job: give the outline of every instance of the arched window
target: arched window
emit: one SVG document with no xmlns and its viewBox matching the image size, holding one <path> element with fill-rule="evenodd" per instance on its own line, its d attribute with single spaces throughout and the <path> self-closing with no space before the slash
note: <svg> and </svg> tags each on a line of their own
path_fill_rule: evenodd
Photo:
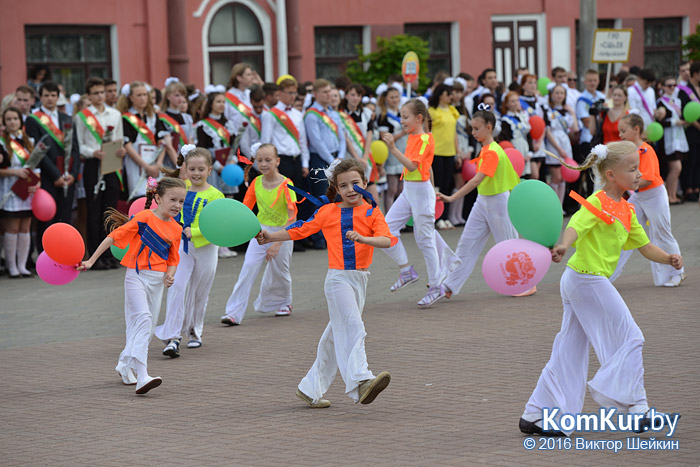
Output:
<svg viewBox="0 0 700 467">
<path fill-rule="evenodd" d="M 212 17 L 206 34 L 209 77 L 210 82 L 216 84 L 227 84 L 232 66 L 240 62 L 246 62 L 251 64 L 261 77 L 265 78 L 265 35 L 257 16 L 251 9 L 239 2 L 230 2 L 219 8 Z"/>
</svg>

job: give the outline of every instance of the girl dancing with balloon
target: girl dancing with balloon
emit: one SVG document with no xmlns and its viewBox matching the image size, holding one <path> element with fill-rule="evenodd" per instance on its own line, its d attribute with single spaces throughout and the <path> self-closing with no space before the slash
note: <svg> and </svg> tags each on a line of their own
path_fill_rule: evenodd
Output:
<svg viewBox="0 0 700 467">
<path fill-rule="evenodd" d="M 149 376 L 147 366 L 148 346 L 154 325 L 158 318 L 164 286 L 172 286 L 179 259 L 179 250 L 182 226 L 173 218 L 179 215 L 186 197 L 187 190 L 184 180 L 166 177 L 158 181 L 149 177 L 145 209 L 129 219 L 123 214 L 113 209 L 108 212 L 105 224 L 111 231 L 98 247 L 90 259 L 82 262 L 78 269 L 84 271 L 90 269 L 98 258 L 111 246 L 128 249 L 121 262 L 127 269 L 124 282 L 125 294 L 126 344 L 120 355 L 116 369 L 125 385 L 136 384 L 136 394 L 144 394 L 163 383 L 161 378 Z M 153 210 L 149 209 L 154 199 L 158 206 Z"/>
<path fill-rule="evenodd" d="M 273 242 L 302 239 L 321 230 L 328 245 L 329 268 L 325 283 L 325 288 L 330 320 L 319 342 L 316 361 L 298 386 L 296 395 L 314 408 L 330 407 L 330 401 L 322 399 L 339 369 L 345 385 L 345 393 L 356 402 L 369 405 L 388 385 L 390 381 L 389 372 L 381 372 L 375 377 L 368 367 L 364 344 L 366 333 L 361 316 L 365 301 L 368 278 L 374 248 L 387 248 L 398 240 L 390 232 L 382 214 L 371 195 L 366 191 L 367 181 L 363 165 L 356 159 L 338 160 L 325 170 L 329 183 L 327 198 L 333 200 L 340 194 L 341 202 L 324 204 L 310 195 L 305 194 L 313 203 L 321 206 L 309 220 L 296 222 L 285 229 L 272 232 L 264 230 L 257 237 L 259 243 L 263 245 Z M 371 200 L 372 204 L 367 204 L 363 197 Z"/>
<path fill-rule="evenodd" d="M 543 430 L 542 421 L 544 408 L 560 408 L 559 415 L 581 413 L 587 385 L 595 402 L 604 407 L 613 407 L 631 414 L 640 414 L 641 420 L 636 431 L 640 432 L 650 425 L 649 406 L 644 386 L 642 352 L 644 337 L 624 301 L 609 279 L 615 269 L 621 250 L 637 249 L 649 260 L 681 269 L 684 263 L 680 255 L 667 253 L 650 242 L 638 220 L 633 206 L 623 198 L 625 191 L 638 189 L 641 179 L 637 146 L 630 142 L 615 142 L 595 147 L 580 167 L 569 166 L 560 159 L 561 163 L 574 170 L 592 169 L 597 190 L 587 200 L 572 191 L 570 195 L 583 206 L 573 215 L 559 243 L 552 248 L 552 261 L 561 262 L 570 246 L 576 248 L 560 281 L 563 309 L 562 326 L 554 341 L 551 355 L 526 406 L 518 426 L 523 433 L 562 437 L 570 432 Z M 600 368 L 592 379 L 586 384 L 590 344 L 600 362 Z"/>
</svg>

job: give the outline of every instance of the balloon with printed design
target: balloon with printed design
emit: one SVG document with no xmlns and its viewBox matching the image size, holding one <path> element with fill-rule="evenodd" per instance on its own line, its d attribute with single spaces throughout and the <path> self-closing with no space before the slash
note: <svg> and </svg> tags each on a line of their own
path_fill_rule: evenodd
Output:
<svg viewBox="0 0 700 467">
<path fill-rule="evenodd" d="M 551 264 L 551 253 L 549 249 L 537 243 L 524 239 L 510 239 L 494 245 L 485 255 L 482 265 L 482 274 L 487 285 L 493 290 L 498 293 L 511 296 L 521 294 L 536 286 L 545 276 Z"/>
</svg>

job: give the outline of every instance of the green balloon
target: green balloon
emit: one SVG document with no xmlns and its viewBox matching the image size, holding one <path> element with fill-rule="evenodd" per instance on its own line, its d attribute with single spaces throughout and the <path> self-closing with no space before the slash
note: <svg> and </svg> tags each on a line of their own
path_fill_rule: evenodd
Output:
<svg viewBox="0 0 700 467">
<path fill-rule="evenodd" d="M 656 122 L 652 122 L 646 127 L 647 138 L 649 141 L 654 142 L 660 140 L 663 136 L 663 128 L 660 123 Z"/>
<path fill-rule="evenodd" d="M 562 206 L 557 195 L 551 187 L 538 180 L 527 180 L 518 184 L 511 192 L 508 202 L 508 213 L 511 221 L 521 237 L 549 248 L 555 245 L 559 237 L 563 222 Z"/>
<path fill-rule="evenodd" d="M 700 103 L 691 101 L 684 107 L 683 112 L 683 118 L 686 122 L 691 123 L 697 121 L 700 116 Z"/>
<path fill-rule="evenodd" d="M 238 201 L 226 198 L 221 198 L 208 203 L 202 210 L 199 217 L 199 226 L 202 234 L 209 242 L 217 246 L 230 247 L 237 246 L 250 240 L 260 232 L 261 226 L 255 214 L 247 207 Z"/>
<path fill-rule="evenodd" d="M 407 221 L 406 226 L 411 227 L 414 225 L 413 219 L 412 217 Z"/>
<path fill-rule="evenodd" d="M 113 255 L 117 260 L 121 261 L 125 255 L 129 248 L 128 244 L 127 247 L 122 249 L 115 246 L 116 245 L 110 245 L 110 250 Z"/>
<path fill-rule="evenodd" d="M 540 93 L 542 96 L 546 96 L 549 92 L 547 88 L 551 81 L 548 77 L 543 76 L 538 79 L 538 89 Z"/>
</svg>

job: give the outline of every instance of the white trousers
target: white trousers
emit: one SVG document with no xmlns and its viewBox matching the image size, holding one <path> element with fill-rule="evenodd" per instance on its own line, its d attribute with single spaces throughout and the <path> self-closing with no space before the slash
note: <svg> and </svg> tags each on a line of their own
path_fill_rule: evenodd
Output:
<svg viewBox="0 0 700 467">
<path fill-rule="evenodd" d="M 135 360 L 147 367 L 148 346 L 153 332 L 154 326 L 158 319 L 162 298 L 164 285 L 163 281 L 165 273 L 160 271 L 142 270 L 137 274 L 135 269 L 128 268 L 126 272 L 124 283 L 125 297 L 126 344 L 119 358 L 118 367 L 130 368 L 136 371 Z"/>
<path fill-rule="evenodd" d="M 270 312 L 275 311 L 292 304 L 292 280 L 290 272 L 290 265 L 293 249 L 293 241 L 284 241 L 275 259 L 267 262 L 263 276 L 259 294 L 254 304 L 254 309 L 259 312 Z M 244 263 L 236 283 L 226 305 L 226 315 L 240 323 L 243 319 L 254 283 L 262 267 L 266 263 L 265 256 L 272 244 L 259 245 L 254 239 L 249 242 L 245 255 Z M 263 229 L 272 232 L 283 230 L 285 226 L 268 226 L 262 225 Z"/>
<path fill-rule="evenodd" d="M 603 407 L 613 407 L 625 410 L 633 406 L 647 406 L 642 355 L 644 337 L 619 293 L 606 277 L 579 273 L 567 267 L 560 281 L 563 309 L 562 326 L 554 341 L 551 357 L 541 374 L 536 387 L 527 404 L 523 417 L 531 421 L 542 419 L 542 408 L 561 408 L 560 415 L 579 413 L 583 408 L 588 368 L 589 346 L 592 345 L 600 363 L 600 368 L 588 385 L 593 399 Z"/>
<path fill-rule="evenodd" d="M 496 243 L 507 240 L 518 238 L 518 233 L 511 222 L 508 214 L 507 205 L 510 192 L 505 192 L 490 196 L 478 195 L 475 203 L 470 213 L 457 246 L 456 255 L 462 262 L 448 274 L 443 284 L 449 288 L 455 296 L 457 295 L 471 274 L 490 234 L 494 237 Z"/>
<path fill-rule="evenodd" d="M 365 301 L 367 284 L 370 273 L 366 271 L 329 269 L 325 282 L 325 293 L 327 300 L 330 321 L 323 333 L 318 345 L 317 357 L 313 365 L 297 387 L 316 403 L 328 389 L 339 369 L 346 386 L 345 393 L 356 402 L 359 400 L 358 387 L 360 382 L 374 378 L 373 373 L 369 370 L 365 350 L 365 328 L 361 316 Z"/>
<path fill-rule="evenodd" d="M 404 228 L 409 219 L 413 217 L 413 228 L 416 242 L 425 259 L 429 285 L 434 286 L 439 284 L 449 271 L 455 268 L 458 258 L 435 229 L 435 192 L 430 180 L 420 182 L 405 182 L 401 193 L 389 210 L 386 216 L 386 221 L 392 235 L 399 239 L 396 245 L 383 250 L 399 265 L 409 264 L 406 250 L 400 238 L 400 230 Z"/>
<path fill-rule="evenodd" d="M 218 262 L 218 247 L 212 244 L 208 244 L 198 248 L 189 240 L 188 245 L 188 253 L 184 253 L 184 245 L 182 241 L 179 248 L 180 260 L 176 272 L 173 285 L 168 289 L 167 296 L 166 317 L 164 323 L 155 329 L 155 336 L 166 343 L 172 339 L 179 339 L 183 336 L 201 340 L 209 294 L 215 275 Z"/>
<path fill-rule="evenodd" d="M 671 231 L 671 219 L 668 195 L 664 185 L 649 190 L 633 193 L 628 201 L 634 205 L 637 217 L 647 234 L 651 243 L 659 247 L 667 253 L 672 254 L 680 254 L 680 248 Z M 651 262 L 651 269 L 655 286 L 661 286 L 667 282 L 673 277 L 684 273 L 684 269 L 676 270 L 673 266 L 659 263 Z M 627 261 L 628 261 L 634 250 L 623 250 L 621 254 L 615 271 L 610 280 L 615 281 L 621 274 Z M 649 226 L 645 225 L 649 220 Z"/>
</svg>

